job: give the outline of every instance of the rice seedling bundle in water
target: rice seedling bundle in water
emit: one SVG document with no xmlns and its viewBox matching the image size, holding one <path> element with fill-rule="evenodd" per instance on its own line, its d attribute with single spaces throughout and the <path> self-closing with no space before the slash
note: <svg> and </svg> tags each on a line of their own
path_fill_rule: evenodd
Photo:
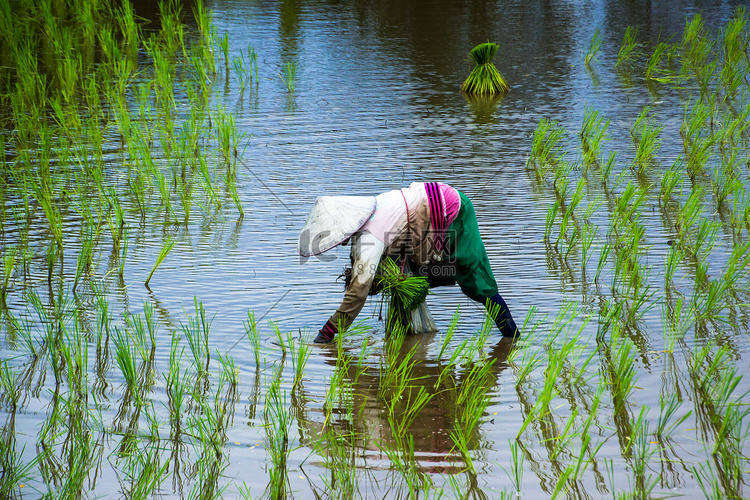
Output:
<svg viewBox="0 0 750 500">
<path fill-rule="evenodd" d="M 470 94 L 495 94 L 508 92 L 509 88 L 507 83 L 495 66 L 491 62 L 499 47 L 497 44 L 489 42 L 478 45 L 470 51 L 469 56 L 476 64 L 470 74 L 461 86 L 461 91 Z"/>
<path fill-rule="evenodd" d="M 429 285 L 426 277 L 406 275 L 395 261 L 390 258 L 386 258 L 381 263 L 378 274 L 375 279 L 377 287 L 381 289 L 384 295 L 384 300 L 388 299 L 387 321 L 386 330 L 392 332 L 402 329 L 408 333 L 413 331 L 411 323 L 411 311 L 415 310 L 424 302 L 429 290 Z"/>
</svg>

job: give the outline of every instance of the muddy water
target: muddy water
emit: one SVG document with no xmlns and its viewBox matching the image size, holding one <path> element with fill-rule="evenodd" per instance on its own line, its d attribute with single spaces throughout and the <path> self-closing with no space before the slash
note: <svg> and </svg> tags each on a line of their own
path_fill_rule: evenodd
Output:
<svg viewBox="0 0 750 500">
<path fill-rule="evenodd" d="M 251 46 L 259 53 L 259 84 L 242 92 L 230 76 L 213 82 L 213 98 L 234 114 L 247 143 L 238 172 L 238 189 L 247 216 L 240 220 L 232 210 L 196 216 L 188 227 L 166 227 L 151 221 L 131 220 L 130 245 L 123 281 L 107 278 L 107 252 L 99 254 L 101 274 L 112 314 L 141 313 L 145 303 L 153 305 L 160 324 L 155 360 L 158 374 L 169 370 L 170 334 L 194 314 L 195 296 L 212 316 L 210 350 L 232 356 L 239 371 L 240 384 L 226 441 L 227 463 L 220 482 L 232 498 L 245 482 L 254 498 L 263 495 L 270 467 L 262 410 L 274 368 L 283 363 L 281 349 L 268 321 L 309 340 L 342 299 L 343 285 L 335 280 L 348 261 L 347 249 L 337 248 L 318 258 L 302 260 L 295 251 L 298 233 L 316 196 L 327 194 L 371 195 L 426 180 L 446 181 L 471 197 L 501 293 L 520 324 L 534 306 L 544 334 L 565 303 L 577 304 L 570 321 L 584 359 L 596 349 L 597 315 L 612 289 L 593 285 L 581 275 L 579 259 L 566 264 L 544 242 L 545 217 L 554 195 L 549 182 L 537 182 L 526 168 L 532 133 L 542 117 L 558 122 L 569 132 L 565 145 L 571 163 L 580 158 L 577 136 L 586 103 L 611 121 L 606 149 L 620 154 L 613 173 L 626 170 L 634 152 L 629 130 L 644 106 L 653 106 L 655 120 L 664 127 L 657 165 L 646 182 L 655 184 L 641 214 L 652 272 L 647 283 L 661 291 L 671 229 L 666 228 L 656 199 L 659 179 L 683 151 L 679 131 L 690 90 L 646 85 L 641 71 L 625 74 L 612 70 L 626 26 L 639 26 L 641 41 L 678 40 L 687 16 L 700 11 L 710 30 L 723 25 L 735 9 L 734 2 L 648 2 L 641 4 L 581 2 L 432 2 L 422 5 L 393 2 L 226 2 L 209 3 L 219 35 L 228 32 L 230 58 Z M 651 407 L 650 421 L 658 419 L 661 394 L 678 393 L 684 403 L 677 415 L 693 414 L 678 430 L 670 446 L 653 450 L 648 472 L 661 478 L 654 492 L 694 496 L 700 492 L 693 468 L 707 461 L 704 432 L 696 421 L 700 406 L 685 367 L 697 335 L 691 329 L 684 341 L 685 352 L 666 353 L 659 291 L 634 331 L 637 387 L 628 401 L 628 424 L 606 402 L 591 433 L 599 452 L 570 495 L 597 498 L 632 489 L 629 431 L 641 408 Z M 531 372 L 531 384 L 517 386 L 518 374 L 506 362 L 514 346 L 492 333 L 486 351 L 495 359 L 485 415 L 470 442 L 477 474 L 466 474 L 477 498 L 499 498 L 500 492 L 513 490 L 510 449 L 543 382 L 545 363 Z M 372 300 L 361 313 L 362 329 L 347 340 L 346 351 L 357 357 L 363 344 L 368 345 L 363 364 L 370 369 L 353 384 L 357 418 L 334 420 L 335 427 L 355 429 L 358 482 L 362 496 L 404 497 L 384 449 L 393 445 L 383 402 L 378 399 L 379 369 L 385 346 L 379 301 Z M 288 465 L 289 487 L 295 498 L 312 498 L 311 488 L 325 489 L 323 477 L 330 475 L 310 442 L 325 426 L 324 402 L 338 354 L 334 347 L 313 348 L 300 389 L 292 391 L 287 379 L 283 387 L 296 416 Z M 419 468 L 451 497 L 448 475 L 463 477 L 464 466 L 449 437 L 457 411 L 456 397 L 447 392 L 436 395 L 410 426 Z M 483 311 L 454 288 L 436 290 L 427 302 L 442 333 L 406 341 L 405 352 L 416 344 L 418 384 L 434 388 L 442 369 L 436 353 L 457 307 L 462 317 L 453 344 L 472 338 L 483 322 Z M 544 418 L 519 438 L 526 455 L 521 491 L 525 498 L 548 498 L 569 461 L 549 457 Z M 468 100 L 457 90 L 469 71 L 468 49 L 489 39 L 502 46 L 494 61 L 512 88 L 502 99 L 479 103 Z M 46 419 L 50 395 L 42 390 L 18 412 L 26 417 L 16 422 L 19 443 L 28 444 L 23 458 L 31 460 L 38 431 Z M 115 453 L 121 443 L 117 434 L 104 434 L 95 494 L 118 497 L 122 480 Z M 741 311 L 734 326 L 718 326 L 708 332 L 730 346 L 740 376 L 748 373 L 747 319 Z M 597 369 L 592 367 L 588 378 L 571 387 L 551 419 L 562 427 L 576 405 L 584 414 L 595 392 Z M 125 389 L 116 364 L 112 362 L 103 390 L 101 428 L 113 428 Z M 190 468 L 194 455 L 159 490 L 164 497 L 182 496 L 196 480 Z M 262 365 L 257 368 L 242 324 L 251 309 L 260 319 Z M 158 376 L 151 396 L 169 434 L 166 383 Z M 178 240 L 146 289 L 143 283 L 167 235 Z M 731 232 L 720 232 L 711 269 L 720 270 L 733 243 Z M 597 27 L 605 42 L 592 67 L 584 67 L 583 56 Z M 601 230 L 595 248 L 601 247 L 610 216 L 605 202 L 591 218 Z M 284 63 L 297 64 L 296 90 L 288 93 L 280 76 Z M 19 283 L 9 300 L 10 309 L 24 312 L 26 303 Z M 543 335 L 515 347 L 541 351 Z M 587 200 L 605 197 L 600 188 L 591 187 Z M 83 315 L 94 318 L 95 305 L 83 303 Z M 14 349 L 7 343 L 2 358 L 14 359 Z M 38 476 L 28 484 L 46 491 Z M 604 271 L 605 280 L 613 278 L 610 265 Z M 571 187 L 581 175 L 574 169 Z"/>
</svg>

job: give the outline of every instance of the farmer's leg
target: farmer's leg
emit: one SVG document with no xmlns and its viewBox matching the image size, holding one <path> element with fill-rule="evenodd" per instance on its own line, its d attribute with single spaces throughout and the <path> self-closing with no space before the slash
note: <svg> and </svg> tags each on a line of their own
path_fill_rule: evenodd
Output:
<svg viewBox="0 0 750 500">
<path fill-rule="evenodd" d="M 507 305 L 498 292 L 498 289 L 483 242 L 480 235 L 475 213 L 472 203 L 464 194 L 459 192 L 461 199 L 461 206 L 458 216 L 449 229 L 447 237 L 449 257 L 456 264 L 456 280 L 464 293 L 472 299 L 492 309 L 500 307 L 495 320 L 499 329 L 504 336 L 516 336 L 517 328 Z"/>
<path fill-rule="evenodd" d="M 493 309 L 497 309 L 497 313 L 495 317 L 495 322 L 504 337 L 515 337 L 519 333 L 515 322 L 510 311 L 501 295 L 498 293 L 488 299 L 485 303 L 486 307 L 493 313 Z"/>
</svg>

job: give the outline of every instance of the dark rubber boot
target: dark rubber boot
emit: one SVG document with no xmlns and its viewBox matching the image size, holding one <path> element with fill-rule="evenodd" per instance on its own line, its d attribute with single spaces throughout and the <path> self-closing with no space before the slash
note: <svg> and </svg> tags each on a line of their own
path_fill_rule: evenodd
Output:
<svg viewBox="0 0 750 500">
<path fill-rule="evenodd" d="M 495 321 L 498 328 L 504 337 L 517 337 L 519 334 L 516 324 L 507 305 L 499 293 L 489 298 L 488 305 L 494 305 L 499 308 Z"/>
</svg>

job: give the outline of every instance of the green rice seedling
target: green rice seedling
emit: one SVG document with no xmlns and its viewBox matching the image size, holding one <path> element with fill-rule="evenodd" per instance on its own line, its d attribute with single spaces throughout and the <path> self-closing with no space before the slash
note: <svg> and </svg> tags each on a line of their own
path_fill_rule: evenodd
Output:
<svg viewBox="0 0 750 500">
<path fill-rule="evenodd" d="M 562 147 L 559 143 L 564 136 L 565 131 L 560 125 L 542 117 L 532 136 L 532 148 L 529 160 L 534 165 L 538 178 L 542 179 L 548 168 L 553 168 L 564 155 Z"/>
<path fill-rule="evenodd" d="M 727 290 L 734 290 L 742 281 L 746 276 L 748 266 L 750 266 L 750 244 L 749 242 L 735 244 L 733 247 L 721 278 L 725 283 Z"/>
<path fill-rule="evenodd" d="M 138 24 L 139 20 L 135 14 L 132 4 L 126 3 L 114 9 L 114 17 L 120 30 L 122 37 L 122 46 L 131 53 L 137 49 L 139 40 L 141 36 L 140 28 Z"/>
<path fill-rule="evenodd" d="M 26 318 L 19 319 L 12 313 L 10 309 L 6 309 L 5 314 L 8 325 L 8 329 L 13 332 L 16 337 L 15 342 L 18 347 L 22 347 L 30 356 L 34 360 L 38 357 L 37 347 L 32 332 L 34 328 L 34 323 Z"/>
<path fill-rule="evenodd" d="M 732 197 L 742 189 L 742 183 L 734 174 L 734 170 L 732 166 L 735 162 L 737 150 L 733 150 L 729 159 L 722 157 L 722 164 L 715 167 L 712 178 L 716 202 L 718 207 L 723 207 L 730 196 Z"/>
<path fill-rule="evenodd" d="M 747 59 L 747 51 L 749 40 L 746 30 L 747 23 L 745 7 L 739 6 L 736 10 L 734 16 L 728 21 L 724 27 L 722 35 L 722 49 L 725 61 L 735 61 L 743 59 Z"/>
<path fill-rule="evenodd" d="M 647 417 L 647 407 L 642 407 L 638 417 L 633 421 L 632 430 L 632 435 L 630 443 L 630 460 L 633 477 L 633 487 L 636 498 L 649 498 L 653 490 L 659 482 L 659 477 L 654 477 L 650 474 L 647 475 L 648 467 L 648 462 L 655 449 L 650 445 L 649 424 Z"/>
<path fill-rule="evenodd" d="M 611 385 L 612 397 L 615 408 L 615 412 L 623 411 L 626 403 L 634 390 L 636 373 L 634 365 L 633 354 L 634 345 L 629 338 L 620 336 L 619 328 L 615 328 L 612 333 L 612 344 L 605 353 L 607 376 Z"/>
<path fill-rule="evenodd" d="M 636 153 L 634 161 L 635 169 L 638 175 L 643 175 L 650 166 L 654 164 L 657 155 L 660 148 L 659 137 L 658 137 L 664 127 L 655 126 L 647 116 L 650 111 L 650 107 L 645 107 L 637 119 L 631 132 L 636 148 Z"/>
<path fill-rule="evenodd" d="M 642 57 L 643 53 L 641 44 L 637 41 L 638 29 L 631 26 L 628 26 L 623 37 L 623 41 L 620 49 L 618 53 L 618 59 L 615 68 L 629 68 L 632 66 L 633 60 Z"/>
<path fill-rule="evenodd" d="M 712 461 L 708 460 L 707 462 L 700 465 L 700 469 L 694 466 L 690 468 L 700 487 L 705 499 L 710 500 L 720 500 L 728 497 L 722 484 L 721 476 L 714 471 L 712 465 Z"/>
<path fill-rule="evenodd" d="M 501 465 L 501 467 L 508 476 L 512 483 L 517 495 L 520 495 L 524 470 L 523 464 L 524 462 L 524 454 L 519 449 L 521 445 L 518 440 L 510 440 L 508 442 L 512 460 L 511 463 L 510 471 L 505 470 Z"/>
<path fill-rule="evenodd" d="M 704 21 L 699 13 L 693 15 L 691 19 L 687 20 L 681 43 L 681 47 L 684 65 L 689 68 L 696 69 L 704 65 L 712 49 L 712 42 L 706 35 L 704 28 Z"/>
<path fill-rule="evenodd" d="M 598 160 L 604 142 L 609 139 L 607 132 L 610 123 L 609 119 L 605 120 L 600 116 L 598 111 L 586 104 L 585 106 L 583 123 L 579 135 L 581 140 L 583 151 L 583 157 L 585 165 L 598 165 Z"/>
<path fill-rule="evenodd" d="M 389 413 L 392 418 L 391 429 L 397 439 L 405 437 L 409 429 L 416 418 L 432 398 L 434 394 L 428 393 L 422 384 L 414 388 L 414 381 L 417 379 L 413 376 L 412 369 L 401 370 L 390 398 L 385 402 Z"/>
<path fill-rule="evenodd" d="M 220 209 L 222 205 L 221 200 L 216 191 L 208 165 L 206 158 L 202 155 L 198 157 L 199 163 L 199 172 L 203 181 L 203 186 L 207 196 L 208 205 L 212 203 L 216 205 L 217 209 Z M 208 211 L 206 207 L 203 208 Z"/>
<path fill-rule="evenodd" d="M 25 446 L 19 450 L 17 447 L 17 441 L 13 426 L 15 417 L 11 417 L 11 422 L 3 426 L 0 442 L 0 466 L 2 469 L 2 474 L 0 474 L 0 495 L 4 498 L 20 498 L 22 495 L 22 488 L 26 482 L 34 477 L 34 471 L 47 456 L 47 452 L 43 450 L 34 457 L 31 461 L 24 463 L 23 458 L 25 455 Z"/>
<path fill-rule="evenodd" d="M 739 90 L 743 84 L 745 71 L 738 65 L 725 62 L 719 74 L 718 78 L 720 87 L 723 88 L 725 97 L 724 98 L 725 101 L 736 97 Z"/>
<path fill-rule="evenodd" d="M 232 154 L 234 158 L 236 165 L 237 160 L 244 154 L 244 150 L 247 146 L 241 151 L 239 149 L 239 143 L 247 137 L 247 133 L 239 131 L 235 124 L 234 115 L 230 115 L 231 117 L 231 121 L 230 136 L 232 148 Z M 234 168 L 232 173 L 236 172 L 236 168 Z"/>
<path fill-rule="evenodd" d="M 534 322 L 538 309 L 534 306 L 529 309 L 526 315 L 522 329 L 524 333 L 524 345 L 516 348 L 508 355 L 508 364 L 516 370 L 516 387 L 520 386 L 536 368 L 541 363 L 542 359 L 537 351 L 531 351 L 530 346 L 537 344 L 540 333 L 541 320 Z"/>
<path fill-rule="evenodd" d="M 257 51 L 253 48 L 251 42 L 248 45 L 248 53 L 247 51 L 250 74 L 250 78 L 256 82 L 256 88 L 259 84 L 259 77 L 257 59 L 258 61 L 258 56 Z"/>
<path fill-rule="evenodd" d="M 552 446 L 552 451 L 550 454 L 550 459 L 554 461 L 558 460 L 562 452 L 568 449 L 571 443 L 578 435 L 575 429 L 576 420 L 578 419 L 578 409 L 574 408 L 570 416 L 567 416 L 565 420 L 565 424 L 561 431 L 554 437 L 556 438 Z"/>
<path fill-rule="evenodd" d="M 459 308 L 457 308 L 451 319 L 448 327 L 441 343 L 437 358 L 438 361 L 442 360 L 444 355 L 448 348 L 452 339 L 458 324 L 460 317 Z"/>
<path fill-rule="evenodd" d="M 121 255 L 119 257 L 119 263 L 118 274 L 122 281 L 124 273 L 124 268 L 127 256 L 128 248 L 128 230 L 126 227 L 123 232 L 123 236 L 122 240 L 123 242 Z"/>
<path fill-rule="evenodd" d="M 116 190 L 110 186 L 104 186 L 103 179 L 99 175 L 100 196 L 108 208 L 107 213 L 104 218 L 110 230 L 113 242 L 113 251 L 118 252 L 123 238 L 125 225 L 124 210 Z"/>
<path fill-rule="evenodd" d="M 232 65 L 234 70 L 233 77 L 237 81 L 240 88 L 241 95 L 244 93 L 246 86 L 247 81 L 251 78 L 247 70 L 244 66 L 244 56 L 240 48 L 240 53 L 239 57 L 234 57 L 232 60 Z"/>
<path fill-rule="evenodd" d="M 0 301 L 4 307 L 7 303 L 7 297 L 10 286 L 10 282 L 14 272 L 16 264 L 16 260 L 18 253 L 18 247 L 14 246 L 4 248 L 4 254 L 0 262 L 2 265 L 2 273 L 1 277 L 2 281 L 0 289 Z"/>
<path fill-rule="evenodd" d="M 166 380 L 167 405 L 169 410 L 170 432 L 170 440 L 176 443 L 180 443 L 182 434 L 182 418 L 186 397 L 189 393 L 185 383 L 189 376 L 181 367 L 184 351 L 184 347 L 180 347 L 180 337 L 176 330 L 172 332 L 169 371 L 165 378 Z"/>
<path fill-rule="evenodd" d="M 19 383 L 18 385 L 19 374 L 10 367 L 7 360 L 4 360 L 0 366 L 0 387 L 3 391 L 3 395 L 0 395 L 0 399 L 10 410 L 11 415 L 16 413 L 20 396 Z"/>
<path fill-rule="evenodd" d="M 232 148 L 232 132 L 235 127 L 234 115 L 231 113 L 226 113 L 225 109 L 220 106 L 217 109 L 217 123 L 216 130 L 219 146 L 228 168 L 231 166 Z"/>
<path fill-rule="evenodd" d="M 202 62 L 201 66 L 207 63 L 211 74 L 216 74 L 215 61 L 212 48 L 213 44 L 213 31 L 212 12 L 206 10 L 203 0 L 197 0 L 193 6 L 193 12 L 201 37 L 201 58 Z"/>
<path fill-rule="evenodd" d="M 681 404 L 676 393 L 671 393 L 668 397 L 662 397 L 660 400 L 660 414 L 656 425 L 655 434 L 658 439 L 663 442 L 669 439 L 675 429 L 688 419 L 692 413 L 692 410 L 688 410 L 687 412 L 675 419 L 675 415 Z"/>
<path fill-rule="evenodd" d="M 145 285 L 147 288 L 152 277 L 156 270 L 159 266 L 166 258 L 173 248 L 177 242 L 168 237 L 163 247 L 157 257 L 156 261 L 145 282 Z"/>
<path fill-rule="evenodd" d="M 403 344 L 406 333 L 404 327 L 399 327 L 399 329 L 392 332 L 388 343 L 385 348 L 385 355 L 381 358 L 380 370 L 381 376 L 378 391 L 378 397 L 383 400 L 387 400 L 389 394 L 396 390 L 403 392 L 406 388 L 407 382 L 411 380 L 415 362 L 414 357 L 416 349 L 416 344 L 406 355 L 401 356 L 401 348 Z"/>
<path fill-rule="evenodd" d="M 695 103 L 689 113 L 686 108 L 685 118 L 681 127 L 680 132 L 683 139 L 684 150 L 687 163 L 687 168 L 690 179 L 694 181 L 703 171 L 703 167 L 707 163 L 711 153 L 712 148 L 717 139 L 715 135 L 704 136 L 703 131 L 705 126 L 708 121 L 713 119 L 711 109 L 702 101 Z"/>
<path fill-rule="evenodd" d="M 385 454 L 389 461 L 391 468 L 396 470 L 401 476 L 405 483 L 409 498 L 414 499 L 418 498 L 431 487 L 431 482 L 429 476 L 420 470 L 418 463 L 415 458 L 414 445 L 414 438 L 410 433 L 400 438 L 394 440 L 394 446 L 381 446 L 381 450 Z"/>
<path fill-rule="evenodd" d="M 692 358 L 688 360 L 688 368 L 695 382 L 697 394 L 705 399 L 699 408 L 701 416 L 715 434 L 714 446 L 712 452 L 731 463 L 733 455 L 739 454 L 741 444 L 744 438 L 740 433 L 747 435 L 747 429 L 743 430 L 742 422 L 750 414 L 750 410 L 741 402 L 750 391 L 739 394 L 735 392 L 742 378 L 736 366 L 730 359 L 731 355 L 729 346 L 723 345 L 714 352 L 711 344 L 707 343 L 701 346 L 696 346 Z"/>
<path fill-rule="evenodd" d="M 691 246 L 689 242 L 689 238 L 692 232 L 692 228 L 699 219 L 702 211 L 700 204 L 703 197 L 704 189 L 698 186 L 691 190 L 690 194 L 676 215 L 675 227 L 677 230 L 677 242 L 685 247 L 684 248 L 690 250 Z"/>
<path fill-rule="evenodd" d="M 309 345 L 301 336 L 301 330 L 300 333 L 300 337 L 296 342 L 291 332 L 287 332 L 287 343 L 289 346 L 294 376 L 292 387 L 294 389 L 302 382 L 305 366 L 311 353 L 311 349 Z"/>
<path fill-rule="evenodd" d="M 424 302 L 429 291 L 429 286 L 426 278 L 418 276 L 410 276 L 404 273 L 397 263 L 390 258 L 386 258 L 380 265 L 375 280 L 375 285 L 382 290 L 384 301 L 388 300 L 386 331 L 393 332 L 402 329 L 406 332 L 411 332 L 411 311 L 415 310 Z"/>
<path fill-rule="evenodd" d="M 165 480 L 168 473 L 169 461 L 162 464 L 160 458 L 161 450 L 157 443 L 153 443 L 146 449 L 136 448 L 132 454 L 127 457 L 125 475 L 124 480 L 128 482 L 124 487 L 124 492 L 127 497 L 133 499 L 146 499 L 152 497 L 159 488 L 161 483 Z"/>
<path fill-rule="evenodd" d="M 537 400 L 534 404 L 531 410 L 527 415 L 517 434 L 516 438 L 519 438 L 530 423 L 535 422 L 544 417 L 549 413 L 551 401 L 556 397 L 559 391 L 557 387 L 557 381 L 565 365 L 564 355 L 569 353 L 570 347 L 566 346 L 563 352 L 553 348 L 548 351 L 547 366 L 544 372 L 545 378 L 544 384 L 538 395 Z"/>
<path fill-rule="evenodd" d="M 603 45 L 603 39 L 599 28 L 597 28 L 594 33 L 588 47 L 587 52 L 584 58 L 584 61 L 587 66 L 591 64 L 596 58 L 598 53 Z"/>
<path fill-rule="evenodd" d="M 718 231 L 720 227 L 720 223 L 703 218 L 700 222 L 694 234 L 691 249 L 692 254 L 696 264 L 696 280 L 700 282 L 705 280 L 708 270 L 708 257 L 715 244 Z"/>
<path fill-rule="evenodd" d="M 157 4 L 160 16 L 161 30 L 161 36 L 167 50 L 167 54 L 174 54 L 180 49 L 184 49 L 184 38 L 183 25 L 180 21 L 180 17 L 181 5 L 175 0 L 159 0 Z"/>
<path fill-rule="evenodd" d="M 180 197 L 180 204 L 181 202 L 184 217 L 183 218 L 183 223 L 185 226 L 189 222 L 192 205 L 193 201 L 192 198 L 194 187 L 193 182 L 186 180 L 178 183 L 178 193 Z"/>
<path fill-rule="evenodd" d="M 602 168 L 602 181 L 604 186 L 605 192 L 608 190 L 610 176 L 617 159 L 617 155 L 615 151 L 611 152 L 607 161 Z"/>
<path fill-rule="evenodd" d="M 137 359 L 138 355 L 137 346 L 131 342 L 132 338 L 127 330 L 123 331 L 115 326 L 115 334 L 113 340 L 115 347 L 116 360 L 125 380 L 129 395 L 133 398 L 138 408 L 142 407 L 143 402 L 139 388 Z"/>
<path fill-rule="evenodd" d="M 587 221 L 585 221 L 582 229 L 581 244 L 581 267 L 583 275 L 585 276 L 588 262 L 589 260 L 589 251 L 598 234 L 598 227 Z"/>
<path fill-rule="evenodd" d="M 74 293 L 81 279 L 85 274 L 90 275 L 93 262 L 93 255 L 98 237 L 98 228 L 91 222 L 84 222 L 81 227 L 81 245 L 78 256 L 77 261 L 76 273 L 73 286 Z"/>
<path fill-rule="evenodd" d="M 682 166 L 678 164 L 679 158 L 664 174 L 660 182 L 660 191 L 658 199 L 660 204 L 665 203 L 671 200 L 674 189 L 682 179 L 682 172 L 681 174 Z"/>
<path fill-rule="evenodd" d="M 64 342 L 60 343 L 62 347 L 61 352 L 67 368 L 68 382 L 68 386 L 75 398 L 85 404 L 87 400 L 87 396 L 89 392 L 88 383 L 88 343 L 80 329 L 79 313 L 74 309 L 73 314 L 72 328 L 63 328 Z"/>
<path fill-rule="evenodd" d="M 239 371 L 236 367 L 233 358 L 226 353 L 223 357 L 220 352 L 217 351 L 217 357 L 222 368 L 221 377 L 225 382 L 229 383 L 230 387 L 236 388 L 239 381 Z"/>
<path fill-rule="evenodd" d="M 290 448 L 290 433 L 292 421 L 292 416 L 286 406 L 286 394 L 281 392 L 280 385 L 280 370 L 272 382 L 267 393 L 264 416 L 267 444 L 266 448 L 271 456 L 272 467 L 269 472 L 270 480 L 266 490 L 270 498 L 275 499 L 287 498 L 288 490 L 287 464 Z"/>
<path fill-rule="evenodd" d="M 197 297 L 194 299 L 196 315 L 188 317 L 187 324 L 181 324 L 181 329 L 185 335 L 191 352 L 193 356 L 194 365 L 200 377 L 201 376 L 207 376 L 210 362 L 209 338 L 211 319 L 208 318 L 202 302 L 198 302 Z"/>
<path fill-rule="evenodd" d="M 243 322 L 251 347 L 252 346 L 254 358 L 257 366 L 260 366 L 260 337 L 258 331 L 254 313 L 253 311 L 247 310 L 248 319 Z"/>
<path fill-rule="evenodd" d="M 46 217 L 49 224 L 49 228 L 55 244 L 55 253 L 62 261 L 64 244 L 63 243 L 62 218 L 59 208 L 54 201 L 53 191 L 55 186 L 51 186 L 49 178 L 45 176 L 42 176 L 37 179 L 32 178 L 31 186 L 33 195 L 39 204 L 43 209 Z"/>
<path fill-rule="evenodd" d="M 545 222 L 545 230 L 544 237 L 545 241 L 549 241 L 551 236 L 555 220 L 560 207 L 560 201 L 556 199 L 554 202 L 549 205 L 547 214 Z"/>
<path fill-rule="evenodd" d="M 298 66 L 296 62 L 287 62 L 282 65 L 282 73 L 279 74 L 280 78 L 288 90 L 289 94 L 293 94 L 295 92 L 297 79 L 297 72 Z"/>
<path fill-rule="evenodd" d="M 673 285 L 673 280 L 674 274 L 680 262 L 684 256 L 684 252 L 681 246 L 677 245 L 671 245 L 668 253 L 665 266 L 665 286 L 669 287 L 669 286 Z"/>
<path fill-rule="evenodd" d="M 274 334 L 278 344 L 282 351 L 282 363 L 285 359 L 288 351 L 291 346 L 287 346 L 285 341 L 284 336 L 278 327 L 274 322 L 269 320 L 269 324 Z"/>
<path fill-rule="evenodd" d="M 195 482 L 192 490 L 189 494 L 189 498 L 216 498 L 221 496 L 222 490 L 219 486 L 219 480 L 228 463 L 223 444 L 226 440 L 226 434 L 227 416 L 219 406 L 214 407 L 206 402 L 202 394 L 194 394 L 193 398 L 200 403 L 200 410 L 197 415 L 191 415 L 187 421 L 189 432 L 196 437 L 196 441 L 200 446 L 199 450 L 200 455 L 194 466 L 196 477 L 201 479 Z"/>
<path fill-rule="evenodd" d="M 670 83 L 676 78 L 665 63 L 665 55 L 668 60 L 672 49 L 672 47 L 664 42 L 658 44 L 654 49 L 654 51 L 647 62 L 645 72 L 645 76 L 647 80 L 657 81 L 661 83 Z"/>
<path fill-rule="evenodd" d="M 750 123 L 747 118 L 750 114 L 750 107 L 745 107 L 735 114 L 725 114 L 721 126 L 720 133 L 717 133 L 718 137 L 717 141 L 720 148 L 724 153 L 725 159 L 732 160 L 731 164 L 734 165 L 733 161 L 736 159 L 733 155 L 736 146 L 741 143 L 743 136 L 746 136 Z M 725 148 L 728 146 L 732 148 L 730 153 L 726 153 Z"/>
<path fill-rule="evenodd" d="M 554 178 L 553 183 L 553 188 L 556 196 L 560 201 L 563 212 L 563 222 L 570 218 L 570 214 L 565 205 L 569 192 L 569 182 L 571 177 L 570 173 L 574 170 L 574 165 L 563 160 L 560 160 L 555 166 Z"/>
<path fill-rule="evenodd" d="M 726 307 L 727 282 L 720 280 L 709 281 L 707 288 L 703 291 L 699 289 L 695 289 L 691 302 L 696 320 L 724 320 L 719 313 Z"/>
<path fill-rule="evenodd" d="M 227 69 L 228 74 L 229 56 L 229 38 L 228 33 L 229 32 L 225 31 L 221 38 L 218 39 L 218 45 L 222 52 L 225 65 Z"/>
<path fill-rule="evenodd" d="M 235 204 L 239 213 L 239 219 L 242 220 L 245 214 L 239 194 L 237 188 L 234 176 L 235 175 L 229 174 L 227 176 L 227 190 L 231 198 Z"/>
<path fill-rule="evenodd" d="M 505 93 L 509 91 L 509 86 L 503 77 L 494 65 L 492 61 L 499 48 L 498 44 L 487 42 L 476 46 L 469 53 L 470 58 L 476 65 L 461 86 L 461 91 L 470 94 L 487 94 L 492 95 Z"/>
</svg>

